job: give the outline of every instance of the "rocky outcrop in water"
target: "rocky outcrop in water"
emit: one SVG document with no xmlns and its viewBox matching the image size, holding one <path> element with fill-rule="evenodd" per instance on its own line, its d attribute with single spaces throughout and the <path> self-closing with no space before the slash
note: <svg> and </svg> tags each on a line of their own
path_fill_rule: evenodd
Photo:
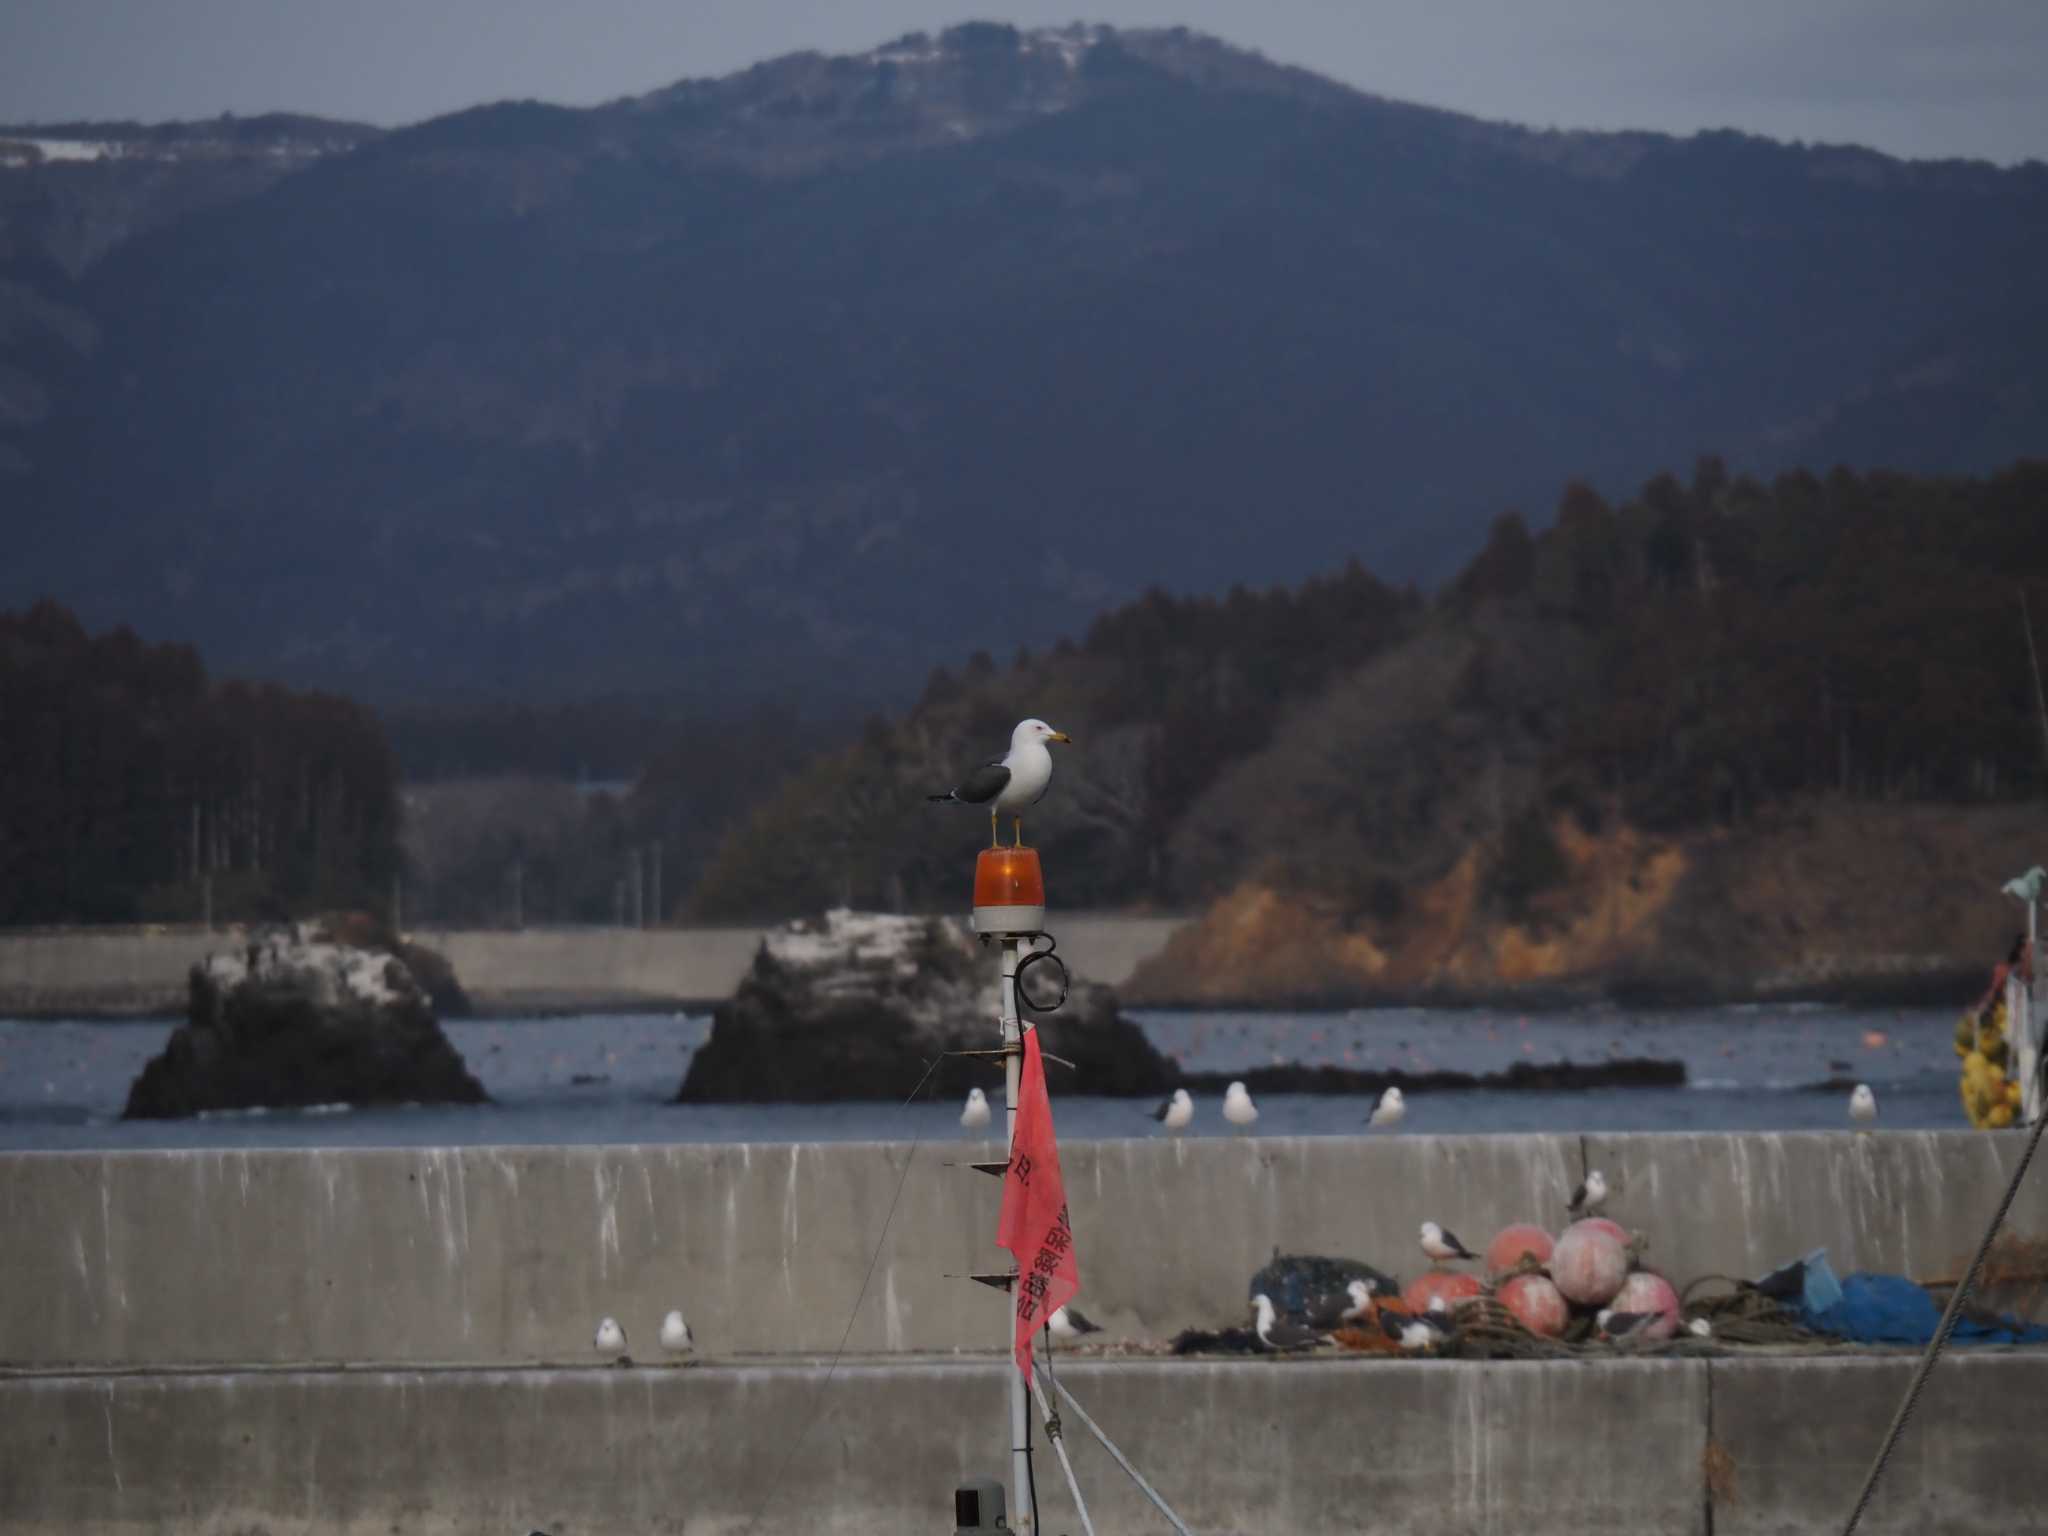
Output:
<svg viewBox="0 0 2048 1536">
<path fill-rule="evenodd" d="M 403 962 L 386 950 L 340 945 L 302 930 L 264 935 L 238 951 L 213 955 L 190 972 L 188 1018 L 132 1085 L 123 1118 L 178 1118 L 213 1110 L 343 1103 L 480 1103 L 487 1097 L 441 1030 L 427 995 Z"/>
<path fill-rule="evenodd" d="M 941 1058 L 944 1052 L 997 1048 L 994 958 L 957 921 L 850 913 L 841 910 L 770 933 L 732 998 L 717 1009 L 710 1038 L 689 1064 L 677 1101 L 806 1101 L 902 1099 L 918 1086 L 935 1060 L 940 1063 L 925 1091 L 945 1097 L 1001 1081 L 995 1058 Z M 1043 1052 L 1072 1063 L 1072 1069 L 1047 1061 L 1051 1093 L 1127 1096 L 1162 1092 L 1174 1083 L 1174 1070 L 1119 1008 L 1111 989 L 1077 980 L 1063 1009 L 1037 1018 Z"/>
</svg>

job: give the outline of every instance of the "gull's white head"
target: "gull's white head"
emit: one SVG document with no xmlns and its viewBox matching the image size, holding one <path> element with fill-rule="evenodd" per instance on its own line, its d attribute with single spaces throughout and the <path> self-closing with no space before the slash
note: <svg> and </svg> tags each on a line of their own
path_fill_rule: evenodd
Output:
<svg viewBox="0 0 2048 1536">
<path fill-rule="evenodd" d="M 1374 1282 L 1364 1278 L 1351 1280 L 1347 1286 L 1347 1291 L 1354 1307 L 1362 1310 L 1368 1303 L 1374 1288 Z"/>
<path fill-rule="evenodd" d="M 1234 1080 L 1228 1085 L 1225 1096 L 1227 1100 L 1242 1101 L 1249 1097 L 1247 1088 L 1242 1080 Z"/>
<path fill-rule="evenodd" d="M 969 1089 L 968 1098 L 968 1106 L 984 1106 L 986 1102 L 985 1091 L 978 1087 L 974 1087 Z"/>
<path fill-rule="evenodd" d="M 1191 1097 L 1185 1088 L 1176 1088 L 1173 1093 L 1172 1098 L 1176 1106 L 1192 1108 L 1192 1103 Z"/>
<path fill-rule="evenodd" d="M 1597 1312 L 1595 1321 L 1598 1329 L 1605 1331 L 1614 1313 L 1611 1308 L 1603 1308 Z"/>
<path fill-rule="evenodd" d="M 1432 1294 L 1426 1310 L 1431 1314 L 1438 1316 L 1448 1315 L 1448 1304 L 1445 1297 L 1439 1292 Z"/>
<path fill-rule="evenodd" d="M 1593 1169 L 1586 1177 L 1584 1186 L 1588 1204 L 1598 1204 L 1604 1201 L 1608 1193 L 1608 1188 L 1603 1171 Z"/>
<path fill-rule="evenodd" d="M 1432 1221 L 1426 1221 L 1421 1224 L 1420 1237 L 1424 1244 L 1440 1244 L 1443 1240 L 1443 1233 L 1440 1225 Z"/>
<path fill-rule="evenodd" d="M 1381 1103 L 1386 1106 L 1393 1107 L 1400 1107 L 1404 1102 L 1404 1097 L 1401 1089 L 1396 1086 L 1390 1086 L 1383 1092 Z"/>
<path fill-rule="evenodd" d="M 1014 729 L 1012 737 L 1012 749 L 1031 744 L 1043 745 L 1049 742 L 1071 743 L 1071 739 L 1066 733 L 1056 730 L 1043 720 L 1032 718 L 1021 721 Z"/>
</svg>

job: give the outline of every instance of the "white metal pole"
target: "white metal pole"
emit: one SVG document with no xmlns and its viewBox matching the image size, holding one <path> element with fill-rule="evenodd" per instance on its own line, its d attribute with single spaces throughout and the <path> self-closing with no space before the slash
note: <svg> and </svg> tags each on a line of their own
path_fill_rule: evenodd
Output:
<svg viewBox="0 0 2048 1536">
<path fill-rule="evenodd" d="M 1014 1309 L 1022 1279 L 1013 1260 L 1013 1279 L 1004 1316 L 1003 1355 L 1008 1380 L 1012 1450 L 1011 1527 L 1018 1532 L 1031 1532 L 1035 1530 L 1030 1495 L 1031 1482 L 1028 1385 L 1012 1359 L 1015 1326 Z M 1002 1036 L 1005 1047 L 1005 1088 L 1009 1153 L 1014 1158 L 1021 1075 L 1021 1026 L 1016 985 L 1020 944 L 1016 936 L 1004 935 L 1001 941 L 1000 1006 Z"/>
</svg>

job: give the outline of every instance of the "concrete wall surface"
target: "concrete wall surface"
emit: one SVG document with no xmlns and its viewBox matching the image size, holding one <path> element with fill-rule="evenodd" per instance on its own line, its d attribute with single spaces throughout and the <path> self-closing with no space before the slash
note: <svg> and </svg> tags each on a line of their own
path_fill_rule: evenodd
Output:
<svg viewBox="0 0 2048 1536">
<path fill-rule="evenodd" d="M 712 1357 L 831 1352 L 852 1318 L 851 1349 L 891 1353 L 990 1349 L 1006 1332 L 998 1299 L 962 1277 L 1007 1261 L 993 1245 L 1000 1186 L 963 1165 L 995 1154 L 989 1144 L 813 1144 L 13 1154 L 1 1158 L 0 1366 L 45 1368 L 228 1364 L 518 1364 L 587 1361 L 595 1322 L 609 1313 L 644 1345 L 667 1309 L 681 1306 Z M 1587 1149 L 1618 1186 L 1610 1211 L 1651 1236 L 1650 1258 L 1681 1284 L 1703 1273 L 1753 1275 L 1824 1244 L 1841 1272 L 1863 1267 L 1931 1278 L 1954 1273 L 1993 1211 L 2022 1139 L 1964 1131 L 1597 1137 L 1545 1136 L 1169 1139 L 1067 1143 L 1062 1149 L 1087 1311 L 1119 1336 L 1154 1336 L 1244 1319 L 1248 1276 L 1277 1249 L 1350 1255 L 1413 1275 L 1417 1225 L 1434 1217 L 1476 1243 L 1509 1220 L 1558 1221 Z M 2023 1185 L 2009 1224 L 2023 1233 L 2048 1232 L 2048 1178 Z"/>
<path fill-rule="evenodd" d="M 751 928 L 577 928 L 506 931 L 419 929 L 409 936 L 444 952 L 480 1009 L 514 1011 L 645 1002 L 655 1006 L 730 996 L 757 951 L 762 931 Z M 147 929 L 0 931 L 0 1014 L 183 1013 L 188 967 L 208 954 L 239 942 L 236 930 L 208 934 L 195 928 Z M 1114 985 L 1124 982 L 1186 919 L 1076 913 L 1054 919 L 1061 952 L 1077 976 Z"/>
<path fill-rule="evenodd" d="M 749 1529 L 883 1536 L 950 1530 L 949 1490 L 964 1478 L 1006 1476 L 1003 1365 L 923 1362 L 818 1366 L 80 1376 L 0 1379 L 0 1527 L 16 1536 L 97 1536 L 156 1528 L 214 1536 L 298 1532 L 590 1536 L 734 1536 Z M 1467 1363 L 1349 1360 L 1067 1363 L 1060 1376 L 1144 1474 L 1202 1536 L 1602 1536 L 1803 1536 L 1840 1529 L 1915 1362 L 1899 1357 Z M 2042 1529 L 2041 1504 L 2030 1474 L 2048 1388 L 2048 1361 L 1980 1351 L 1943 1360 L 1865 1517 L 1865 1532 L 1987 1536 Z M 1167 1527 L 1068 1413 L 1068 1445 L 1098 1529 L 1141 1536 Z M 1038 1466 L 1043 1532 L 1078 1532 L 1057 1466 L 1041 1439 Z"/>
</svg>

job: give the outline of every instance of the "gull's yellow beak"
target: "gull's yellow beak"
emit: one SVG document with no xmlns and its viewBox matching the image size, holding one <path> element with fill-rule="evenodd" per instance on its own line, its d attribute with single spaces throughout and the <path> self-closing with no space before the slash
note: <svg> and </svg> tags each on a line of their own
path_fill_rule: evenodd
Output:
<svg viewBox="0 0 2048 1536">
<path fill-rule="evenodd" d="M 1066 733 L 1062 731 L 1055 731 L 1047 738 L 1052 741 L 1071 744 L 1072 738 Z"/>
</svg>

